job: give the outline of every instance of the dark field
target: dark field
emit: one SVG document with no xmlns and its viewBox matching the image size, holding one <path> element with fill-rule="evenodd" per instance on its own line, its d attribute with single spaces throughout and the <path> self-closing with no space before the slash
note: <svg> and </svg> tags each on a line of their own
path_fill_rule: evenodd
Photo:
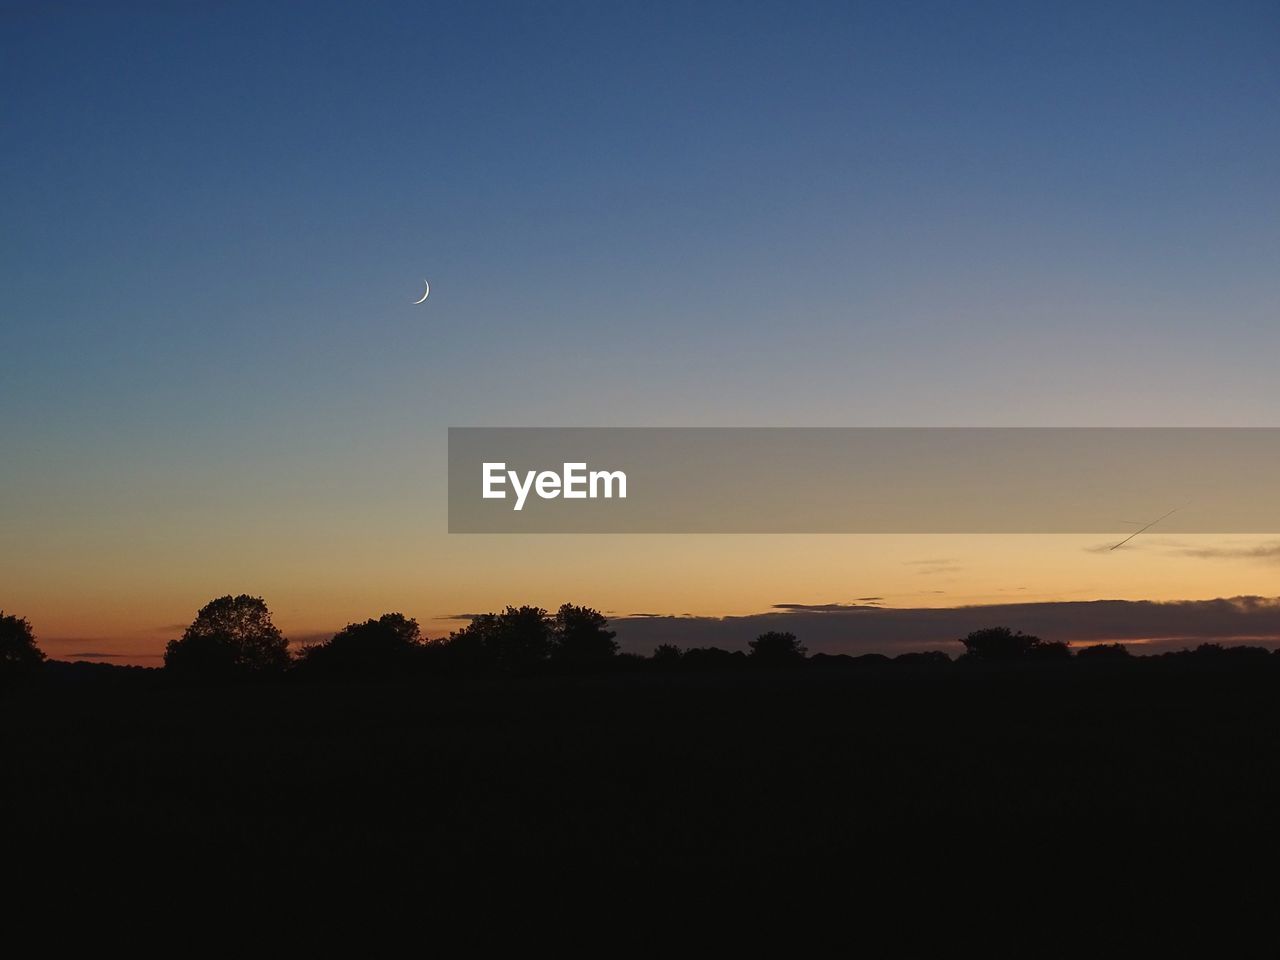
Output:
<svg viewBox="0 0 1280 960">
<path fill-rule="evenodd" d="M 522 877 L 744 884 L 793 882 L 821 871 L 922 881 L 964 871 L 976 856 L 1007 871 L 1041 871 L 1061 862 L 1089 865 L 1123 887 L 1129 874 L 1237 858 L 1269 871 L 1280 788 L 1280 670 L 1266 664 L 1213 666 L 1138 662 L 997 667 L 837 666 L 670 675 L 635 673 L 587 677 L 323 685 L 286 682 L 228 688 L 173 688 L 156 673 L 102 671 L 103 677 L 12 692 L 0 704 L 0 737 L 10 864 L 39 865 L 80 881 L 100 880 L 127 862 L 162 885 L 223 872 L 309 884 L 334 875 L 363 882 L 408 875 L 421 886 Z"/>
</svg>

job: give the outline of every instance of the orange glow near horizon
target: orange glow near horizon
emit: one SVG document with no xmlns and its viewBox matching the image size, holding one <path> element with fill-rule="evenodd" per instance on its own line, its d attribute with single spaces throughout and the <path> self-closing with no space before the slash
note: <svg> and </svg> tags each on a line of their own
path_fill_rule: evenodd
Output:
<svg viewBox="0 0 1280 960">
<path fill-rule="evenodd" d="M 280 628 L 295 642 L 329 634 L 347 623 L 397 610 L 415 618 L 432 638 L 458 627 L 455 616 L 526 603 L 552 607 L 566 601 L 594 606 L 615 618 L 635 614 L 736 616 L 765 612 L 776 604 L 848 603 L 875 596 L 885 607 L 946 607 L 1021 602 L 1115 599 L 1170 601 L 1248 595 L 1275 596 L 1275 563 L 1263 549 L 1274 537 L 1148 536 L 1118 551 L 1098 552 L 1098 536 L 796 536 L 439 536 L 426 549 L 420 544 L 349 543 L 339 562 L 318 544 L 267 545 L 245 557 L 214 550 L 187 565 L 140 542 L 122 548 L 111 564 L 82 559 L 66 565 L 49 562 L 6 571 L 5 610 L 29 618 L 46 653 L 61 660 L 96 656 L 112 661 L 156 665 L 168 638 L 179 635 L 201 605 L 220 594 L 245 592 L 265 597 Z"/>
</svg>

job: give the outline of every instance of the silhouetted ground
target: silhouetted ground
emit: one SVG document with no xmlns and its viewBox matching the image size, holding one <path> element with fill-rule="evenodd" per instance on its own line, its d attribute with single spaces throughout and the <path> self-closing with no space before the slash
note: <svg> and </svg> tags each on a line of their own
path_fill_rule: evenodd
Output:
<svg viewBox="0 0 1280 960">
<path fill-rule="evenodd" d="M 1158 660 L 1114 664 L 906 668 L 866 663 L 665 675 L 650 671 L 574 678 L 434 680 L 332 685 L 283 682 L 225 688 L 173 687 L 156 672 L 54 667 L 55 682 L 0 697 L 0 740 L 10 869 L 40 864 L 73 884 L 100 882 L 123 863 L 171 887 L 189 876 L 235 876 L 240 883 L 324 884 L 333 875 L 358 884 L 408 876 L 417 884 L 499 883 L 536 875 L 540 884 L 806 884 L 821 876 L 908 884 L 905 895 L 983 866 L 1020 885 L 1065 860 L 1098 870 L 1098 883 L 1124 886 L 1151 872 L 1243 854 L 1258 867 L 1271 862 L 1280 782 L 1280 669 L 1246 664 L 1188 667 Z"/>
</svg>

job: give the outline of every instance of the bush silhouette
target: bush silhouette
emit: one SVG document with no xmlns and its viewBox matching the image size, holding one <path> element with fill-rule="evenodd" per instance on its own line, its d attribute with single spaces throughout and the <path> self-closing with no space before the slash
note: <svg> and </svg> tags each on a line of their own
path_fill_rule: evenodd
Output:
<svg viewBox="0 0 1280 960">
<path fill-rule="evenodd" d="M 680 658 L 680 665 L 683 670 L 700 671 L 722 670 L 745 666 L 749 661 L 747 655 L 740 651 L 728 651 L 715 647 L 691 648 L 684 651 Z"/>
<path fill-rule="evenodd" d="M 1090 660 L 1127 660 L 1132 659 L 1132 655 L 1127 646 L 1120 643 L 1109 643 L 1107 644 L 1098 644 L 1082 648 L 1075 654 L 1079 658 Z"/>
<path fill-rule="evenodd" d="M 652 662 L 662 668 L 674 667 L 679 665 L 683 655 L 682 649 L 673 644 L 660 644 L 654 650 L 651 656 Z"/>
<path fill-rule="evenodd" d="M 555 616 L 553 625 L 554 641 L 554 658 L 559 662 L 571 665 L 597 665 L 615 656 L 619 647 L 615 639 L 615 632 L 607 629 L 608 621 L 601 613 L 591 608 L 565 604 L 560 607 Z"/>
<path fill-rule="evenodd" d="M 246 595 L 232 597 L 228 595 L 211 601 L 200 610 L 181 638 L 170 641 L 166 648 L 164 662 L 166 669 L 178 675 L 206 679 L 223 679 L 240 676 L 267 674 L 283 670 L 289 662 L 286 640 L 272 622 L 270 613 L 263 599 Z"/>
<path fill-rule="evenodd" d="M 29 674 L 41 666 L 45 659 L 45 655 L 36 644 L 35 635 L 28 620 L 12 615 L 7 615 L 0 609 L 0 684 Z"/>
<path fill-rule="evenodd" d="M 613 631 L 607 629 L 608 619 L 592 608 L 563 604 L 553 617 L 543 608 L 531 606 L 508 606 L 503 612 L 478 615 L 464 628 L 451 634 L 447 640 L 441 642 L 446 662 L 456 669 L 493 670 L 515 674 L 526 673 L 551 663 L 576 667 L 603 664 L 616 656 L 618 648 Z"/>
<path fill-rule="evenodd" d="M 508 606 L 503 612 L 478 615 L 464 628 L 451 634 L 445 645 L 455 666 L 473 669 L 492 669 L 510 673 L 524 673 L 543 663 L 550 657 L 553 647 L 553 629 L 552 620 L 545 609 L 531 606 Z"/>
<path fill-rule="evenodd" d="M 1027 654 L 1028 658 L 1034 660 L 1063 660 L 1072 658 L 1072 651 L 1067 643 L 1059 641 L 1043 641 L 1031 647 Z"/>
<path fill-rule="evenodd" d="M 967 661 L 979 661 L 994 662 L 1030 659 L 1061 659 L 1070 657 L 1070 649 L 1066 643 L 1046 641 L 1036 636 L 1014 631 L 1006 627 L 993 627 L 971 632 L 960 640 L 966 650 L 961 659 Z"/>
<path fill-rule="evenodd" d="M 1239 663 L 1252 661 L 1260 664 L 1270 659 L 1271 652 L 1265 648 L 1245 645 L 1235 645 L 1227 647 L 1215 642 L 1201 644 L 1191 651 L 1185 651 L 1184 655 L 1199 661 L 1222 664 L 1228 662 Z"/>
<path fill-rule="evenodd" d="M 948 655 L 941 651 L 925 651 L 921 652 L 912 652 L 901 654 L 893 658 L 893 663 L 901 666 L 938 667 L 945 667 L 951 665 L 952 661 Z"/>
<path fill-rule="evenodd" d="M 766 664 L 786 664 L 803 662 L 808 650 L 800 644 L 794 633 L 771 631 L 762 634 L 749 643 L 751 659 L 755 662 Z"/>
<path fill-rule="evenodd" d="M 418 623 L 400 613 L 388 613 L 378 618 L 348 625 L 325 642 L 304 648 L 299 655 L 297 665 L 302 673 L 350 675 L 388 674 L 414 670 L 418 667 L 424 647 Z"/>
</svg>

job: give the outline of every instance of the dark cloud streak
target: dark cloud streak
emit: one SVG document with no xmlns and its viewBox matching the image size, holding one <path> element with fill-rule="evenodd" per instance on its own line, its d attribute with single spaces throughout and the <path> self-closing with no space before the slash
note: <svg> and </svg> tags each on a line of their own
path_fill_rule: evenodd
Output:
<svg viewBox="0 0 1280 960">
<path fill-rule="evenodd" d="M 849 610 L 877 608 L 881 606 L 879 598 L 867 598 L 862 602 L 841 602 L 818 604 L 786 603 L 775 604 L 771 609 L 785 611 L 808 612 L 837 612 Z"/>
<path fill-rule="evenodd" d="M 1115 600 L 1031 602 L 936 608 L 894 608 L 841 604 L 815 605 L 782 605 L 762 614 L 722 618 L 646 617 L 612 621 L 625 650 L 646 653 L 659 643 L 744 649 L 749 640 L 768 630 L 794 631 L 813 653 L 892 654 L 923 650 L 958 651 L 958 638 L 975 629 L 1001 624 L 1051 639 L 1080 644 L 1109 641 L 1185 646 L 1205 642 L 1260 642 L 1280 645 L 1280 598 L 1240 597 L 1166 602 Z"/>
<path fill-rule="evenodd" d="M 1254 546 L 1193 547 L 1183 546 L 1170 551 L 1182 556 L 1206 559 L 1260 560 L 1270 563 L 1280 563 L 1280 541 Z"/>
</svg>

